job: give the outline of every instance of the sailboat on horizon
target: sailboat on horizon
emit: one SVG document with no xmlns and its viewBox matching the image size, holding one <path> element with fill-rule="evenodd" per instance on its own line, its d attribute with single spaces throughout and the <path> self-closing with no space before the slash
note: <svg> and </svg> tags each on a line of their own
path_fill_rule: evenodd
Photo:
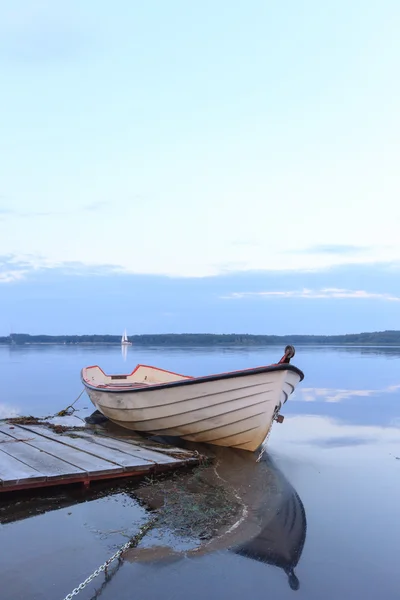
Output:
<svg viewBox="0 0 400 600">
<path fill-rule="evenodd" d="M 121 345 L 124 346 L 129 346 L 133 344 L 128 340 L 126 329 L 125 329 L 121 339 Z"/>
</svg>

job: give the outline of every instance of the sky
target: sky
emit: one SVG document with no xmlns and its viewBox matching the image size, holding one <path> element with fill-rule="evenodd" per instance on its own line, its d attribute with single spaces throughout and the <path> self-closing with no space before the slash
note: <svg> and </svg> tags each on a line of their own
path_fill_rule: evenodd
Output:
<svg viewBox="0 0 400 600">
<path fill-rule="evenodd" d="M 43 333 L 117 333 L 126 326 L 131 333 L 186 331 L 273 333 L 337 333 L 399 328 L 400 206 L 400 111 L 400 79 L 397 75 L 400 58 L 400 5 L 397 0 L 313 0 L 190 2 L 183 0 L 140 2 L 135 0 L 97 1 L 0 0 L 0 275 L 0 335 L 15 331 Z"/>
</svg>

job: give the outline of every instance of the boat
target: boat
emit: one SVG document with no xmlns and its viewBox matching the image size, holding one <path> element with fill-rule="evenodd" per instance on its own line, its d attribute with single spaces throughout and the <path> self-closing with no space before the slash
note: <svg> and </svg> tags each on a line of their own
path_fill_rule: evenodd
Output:
<svg viewBox="0 0 400 600">
<path fill-rule="evenodd" d="M 132 344 L 128 339 L 126 329 L 125 329 L 121 339 L 121 345 L 124 346 L 131 346 Z"/>
<path fill-rule="evenodd" d="M 289 363 L 295 352 L 294 346 L 287 346 L 283 357 L 275 364 L 242 370 L 199 377 L 186 376 L 151 366 L 140 364 L 128 375 L 108 375 L 97 365 L 82 369 L 81 378 L 88 395 L 97 410 L 114 423 L 128 429 L 147 434 L 181 438 L 188 441 L 238 448 L 252 452 L 260 447 L 270 431 L 273 421 L 283 422 L 283 416 L 278 412 L 304 376 L 302 371 Z"/>
</svg>

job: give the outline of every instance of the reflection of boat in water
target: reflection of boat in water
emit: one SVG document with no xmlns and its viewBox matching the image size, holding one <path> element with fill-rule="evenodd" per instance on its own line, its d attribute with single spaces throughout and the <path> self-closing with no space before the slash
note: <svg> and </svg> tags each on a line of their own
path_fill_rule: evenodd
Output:
<svg viewBox="0 0 400 600">
<path fill-rule="evenodd" d="M 180 528 L 183 521 L 192 534 L 196 529 L 196 519 L 190 523 L 193 514 L 206 514 L 212 537 L 202 534 L 194 547 L 183 552 L 176 549 L 156 544 L 128 551 L 130 560 L 148 563 L 173 558 L 177 559 L 183 554 L 187 557 L 195 557 L 217 551 L 226 550 L 240 556 L 281 568 L 286 574 L 291 588 L 296 591 L 300 585 L 294 570 L 300 560 L 305 542 L 307 525 L 304 506 L 298 494 L 269 457 L 264 454 L 258 463 L 255 455 L 226 448 L 216 448 L 215 453 L 215 464 L 202 469 L 200 476 L 195 482 L 189 478 L 182 490 L 182 500 L 176 515 L 170 514 L 167 521 L 170 530 L 175 527 L 184 538 L 186 532 Z M 148 506 L 161 512 L 171 510 L 168 506 L 169 487 L 167 482 L 152 489 L 145 488 L 137 494 Z M 224 492 L 220 500 L 222 504 L 236 503 L 237 510 L 230 513 L 227 520 L 225 508 L 213 517 L 211 505 L 214 497 L 221 494 L 221 488 Z M 189 507 L 186 511 L 185 501 Z M 215 526 L 218 521 L 223 524 Z"/>
<path fill-rule="evenodd" d="M 282 504 L 279 510 L 274 517 L 257 536 L 248 542 L 231 550 L 241 556 L 281 568 L 287 574 L 290 587 L 294 590 L 299 589 L 299 581 L 294 571 L 301 557 L 306 537 L 306 519 L 304 507 L 298 494 L 294 490 Z"/>
<path fill-rule="evenodd" d="M 144 433 L 175 436 L 194 442 L 254 451 L 264 442 L 274 420 L 283 421 L 278 412 L 304 376 L 300 370 L 289 363 L 295 352 L 293 346 L 287 346 L 284 355 L 278 364 L 200 377 L 185 376 L 151 366 L 139 365 L 129 375 L 106 375 L 99 366 L 92 366 L 82 369 L 81 378 L 91 401 L 100 412 L 114 423 L 128 429 Z"/>
</svg>

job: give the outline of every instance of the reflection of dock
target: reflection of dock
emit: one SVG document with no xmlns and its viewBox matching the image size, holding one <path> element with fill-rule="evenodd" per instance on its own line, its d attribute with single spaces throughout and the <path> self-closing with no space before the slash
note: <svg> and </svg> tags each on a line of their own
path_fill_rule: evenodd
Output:
<svg viewBox="0 0 400 600">
<path fill-rule="evenodd" d="M 69 428 L 58 425 L 47 426 L 43 424 L 18 424 L 3 420 L 0 424 L 0 493 L 19 490 L 77 483 L 88 485 L 91 481 L 134 476 L 159 472 L 189 464 L 197 464 L 199 459 L 194 452 L 155 444 L 133 434 L 128 436 L 87 426 Z"/>
</svg>

